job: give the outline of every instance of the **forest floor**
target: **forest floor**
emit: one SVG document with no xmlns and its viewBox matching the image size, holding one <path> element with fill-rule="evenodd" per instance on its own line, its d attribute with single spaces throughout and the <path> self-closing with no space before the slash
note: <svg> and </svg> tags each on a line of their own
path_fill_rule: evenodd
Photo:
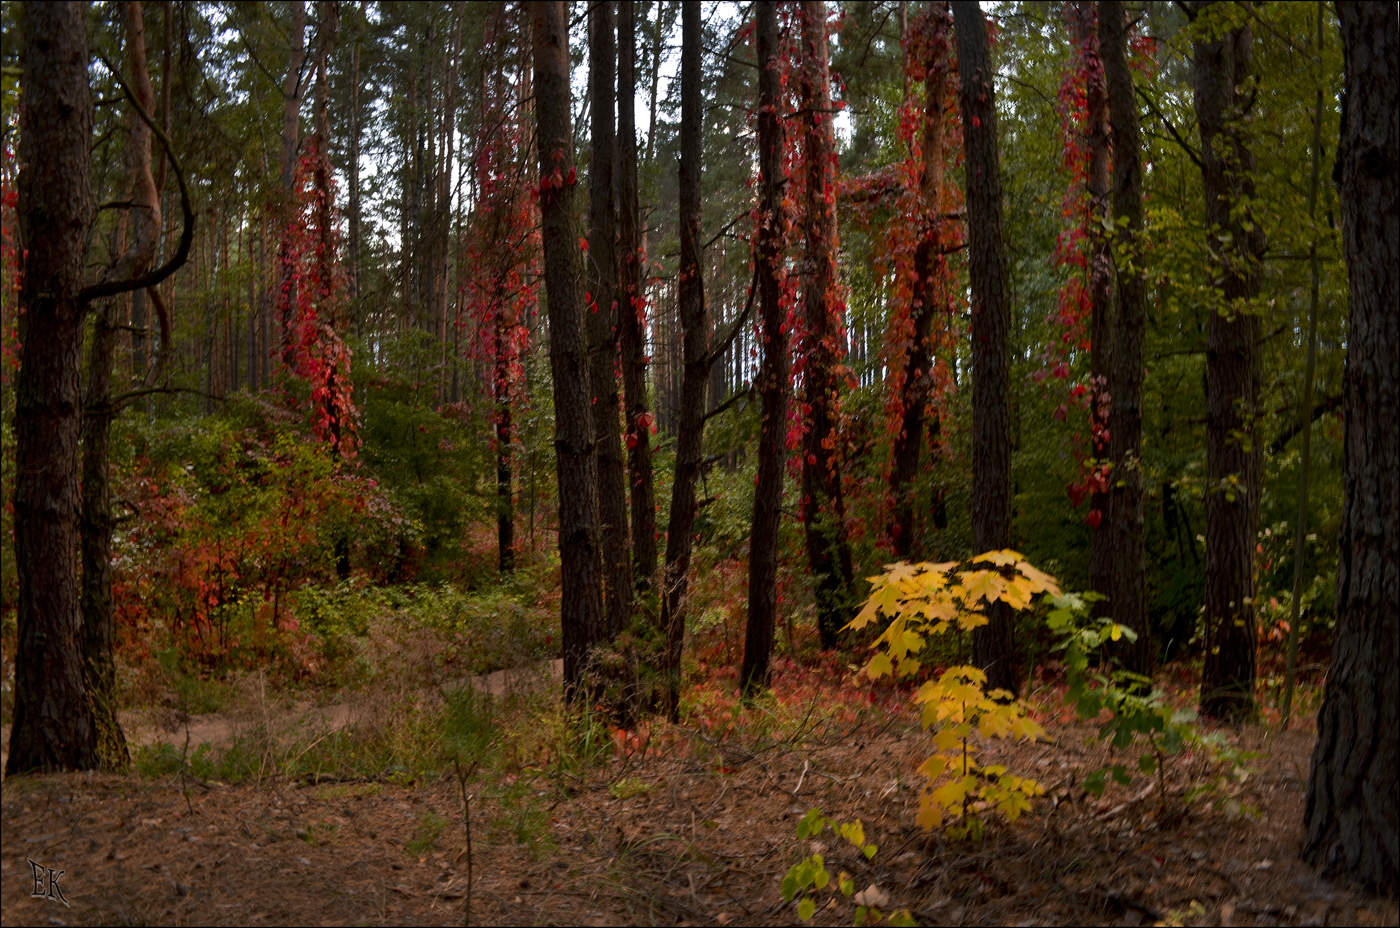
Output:
<svg viewBox="0 0 1400 928">
<path fill-rule="evenodd" d="M 319 706 L 270 699 L 259 680 L 236 705 L 212 716 L 176 718 L 149 713 L 124 718 L 142 773 L 49 775 L 7 779 L 3 785 L 2 924 L 787 924 L 797 922 L 795 904 L 781 897 L 782 877 L 807 854 L 822 853 L 834 881 L 839 870 L 885 912 L 908 910 L 920 924 L 1397 924 L 1398 904 L 1319 879 L 1298 857 L 1313 733 L 1248 727 L 1227 737 L 1249 755 L 1247 776 L 1224 776 L 1203 757 L 1182 754 L 1168 767 L 1164 806 L 1155 779 L 1141 777 L 1093 798 L 1080 787 L 1086 773 L 1112 760 L 1091 728 L 1062 719 L 1050 685 L 1041 688 L 1039 711 L 1053 742 L 985 745 L 983 757 L 1042 781 L 1048 792 L 1015 824 L 990 824 L 981 842 L 955 841 L 914 827 L 921 778 L 914 771 L 929 749 L 900 689 L 869 695 L 859 711 L 836 711 L 821 687 L 800 699 L 729 713 L 729 724 L 653 725 L 640 740 L 605 728 L 585 733 L 586 749 L 550 750 L 537 713 L 502 719 L 483 765 L 465 773 L 471 841 L 456 775 L 363 778 L 279 772 L 355 728 L 410 729 L 431 699 L 402 689 Z M 557 702 L 557 664 L 475 680 L 504 707 Z M 839 838 L 798 840 L 797 823 L 813 807 L 839 821 L 861 820 L 878 853 L 868 860 Z M 225 782 L 189 759 L 232 748 L 256 728 L 266 736 L 262 760 Z M 815 924 L 852 924 L 855 903 L 828 888 L 817 893 Z M 59 899 L 35 895 L 37 866 L 62 872 Z M 180 757 L 179 772 L 152 775 L 151 757 Z M 780 661 L 777 680 L 796 677 L 809 672 Z M 833 663 L 829 682 L 843 686 Z"/>
</svg>

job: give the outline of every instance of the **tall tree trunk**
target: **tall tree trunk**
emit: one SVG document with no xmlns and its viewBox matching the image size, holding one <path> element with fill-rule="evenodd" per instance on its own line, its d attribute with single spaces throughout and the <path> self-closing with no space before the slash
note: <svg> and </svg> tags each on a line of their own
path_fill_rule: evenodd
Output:
<svg viewBox="0 0 1400 928">
<path fill-rule="evenodd" d="M 804 438 L 803 487 L 803 519 L 808 560 L 816 583 L 816 612 L 821 645 L 825 650 L 836 646 L 838 632 L 852 616 L 853 576 L 851 552 L 845 536 L 845 509 L 842 488 L 843 466 L 838 432 L 840 393 L 844 360 L 844 300 L 840 292 L 837 271 L 838 236 L 834 178 L 836 159 L 829 89 L 826 11 L 825 0 L 805 0 L 801 7 L 802 63 L 799 79 L 801 97 L 805 183 L 804 235 L 808 278 L 802 299 L 805 318 L 803 398 L 809 411 Z"/>
<path fill-rule="evenodd" d="M 1089 244 L 1088 289 L 1090 320 L 1090 426 L 1091 466 L 1096 476 L 1104 474 L 1111 460 L 1109 419 L 1111 408 L 1108 380 L 1112 361 L 1113 303 L 1113 278 L 1112 235 L 1105 230 L 1105 218 L 1110 214 L 1110 119 L 1108 90 L 1097 28 L 1098 8 L 1092 0 L 1077 0 L 1068 11 L 1073 41 L 1083 50 L 1085 93 L 1084 145 L 1089 154 L 1086 177 L 1088 240 Z M 1090 530 L 1089 588 L 1107 597 L 1110 593 L 1114 554 L 1109 520 L 1110 486 L 1105 481 L 1094 479 L 1090 491 Z M 1095 615 L 1108 616 L 1112 608 L 1106 599 L 1094 603 Z"/>
<path fill-rule="evenodd" d="M 14 534 L 18 581 L 18 639 L 15 666 L 15 706 L 6 770 L 8 776 L 32 770 L 94 769 L 98 764 L 94 718 L 86 693 L 78 578 L 79 540 L 78 446 L 81 414 L 79 386 L 83 308 L 78 299 L 88 230 L 94 209 L 90 152 L 92 106 L 89 92 L 86 3 L 25 3 L 21 58 L 24 105 L 20 110 L 19 218 L 24 261 L 20 298 L 20 368 L 16 382 Z"/>
<path fill-rule="evenodd" d="M 110 425 L 115 416 L 111 391 L 112 368 L 117 336 L 112 320 L 113 306 L 109 301 L 96 313 L 81 427 L 82 461 L 81 514 L 81 591 L 86 685 L 94 717 L 99 762 L 103 769 L 121 771 L 130 763 L 127 745 L 116 714 L 115 629 L 111 583 L 111 554 L 114 523 L 111 511 L 109 467 Z M 151 168 L 151 129 L 134 109 L 129 114 L 125 157 L 132 209 L 127 218 L 130 242 L 108 271 L 127 277 L 145 273 L 155 260 L 162 223 L 160 202 Z M 123 6 L 126 37 L 126 69 L 134 95 L 148 114 L 154 112 L 155 104 L 147 63 L 142 5 L 138 0 L 129 0 Z"/>
<path fill-rule="evenodd" d="M 1324 112 L 1324 89 L 1320 78 L 1315 89 L 1310 183 L 1308 197 L 1308 218 L 1313 227 L 1309 251 L 1310 293 L 1305 354 L 1305 374 L 1299 397 L 1297 428 L 1301 435 L 1298 505 L 1294 529 L 1293 556 L 1293 581 L 1291 590 L 1286 662 L 1281 710 L 1281 727 L 1286 729 L 1290 723 L 1296 678 L 1309 497 L 1309 480 L 1311 461 L 1312 406 L 1316 372 L 1317 336 L 1317 321 L 1320 299 L 1320 279 L 1319 242 L 1322 234 L 1316 224 L 1317 201 L 1321 185 L 1321 131 Z M 1316 10 L 1316 51 L 1320 58 L 1323 51 L 1325 9 L 1320 3 Z"/>
<path fill-rule="evenodd" d="M 621 0 L 618 28 L 618 158 L 619 268 L 618 291 L 619 334 L 626 410 L 626 440 L 628 447 L 628 476 L 631 498 L 631 529 L 634 584 L 639 591 L 650 590 L 656 582 L 657 560 L 655 495 L 652 470 L 651 427 L 646 388 L 646 305 L 641 281 L 644 256 L 639 228 L 637 144 L 635 134 L 635 13 L 633 0 Z"/>
<path fill-rule="evenodd" d="M 1226 5 L 1205 4 L 1192 9 L 1204 37 L 1194 42 L 1195 106 L 1202 139 L 1201 155 L 1208 242 L 1218 273 L 1216 282 L 1223 303 L 1211 314 L 1208 331 L 1206 384 L 1207 434 L 1206 554 L 1205 565 L 1205 650 L 1200 712 L 1207 717 L 1235 721 L 1254 715 L 1256 627 L 1253 605 L 1255 590 L 1253 559 L 1260 492 L 1260 451 L 1255 437 L 1259 374 L 1259 322 L 1249 302 L 1257 295 L 1260 256 L 1264 248 L 1263 228 L 1250 218 L 1254 186 L 1254 157 L 1247 145 L 1243 121 L 1250 91 L 1251 32 L 1246 24 L 1212 32 L 1210 20 L 1228 11 Z"/>
<path fill-rule="evenodd" d="M 82 509 L 80 538 L 82 635 L 87 694 L 92 706 L 99 766 L 108 771 L 123 772 L 130 762 L 127 744 L 116 714 L 115 627 L 111 581 L 111 555 L 113 527 L 109 472 L 110 425 L 114 415 L 111 392 L 111 368 L 117 333 L 111 322 L 112 306 L 105 306 L 96 313 L 90 352 L 81 431 L 82 458 L 81 503 Z"/>
<path fill-rule="evenodd" d="M 514 517 L 512 483 L 512 416 L 509 391 L 506 387 L 510 376 L 504 355 L 505 327 L 498 318 L 495 328 L 496 355 L 497 359 L 494 380 L 497 389 L 495 434 L 496 446 L 498 569 L 503 575 L 514 570 Z"/>
<path fill-rule="evenodd" d="M 356 28 L 352 51 L 350 82 L 348 182 L 349 286 L 349 296 L 355 306 L 355 324 L 358 335 L 362 315 L 358 305 L 361 275 L 361 200 L 359 163 L 360 159 L 361 110 L 360 95 L 361 48 L 366 21 L 362 2 L 356 16 Z"/>
<path fill-rule="evenodd" d="M 913 488 L 924 438 L 926 410 L 932 393 L 933 329 L 936 314 L 949 303 L 942 275 L 946 267 L 939 202 L 945 179 L 945 90 L 950 64 L 947 17 L 932 7 L 926 14 L 935 17 L 932 25 L 940 40 L 928 43 L 934 57 L 926 63 L 924 120 L 922 142 L 923 164 L 919 182 L 925 222 L 913 257 L 914 291 L 912 310 L 913 334 L 902 372 L 901 427 L 893 440 L 890 491 L 894 506 L 891 534 L 896 555 L 902 558 L 914 556 L 916 525 Z M 929 423 L 929 431 L 936 436 L 941 427 L 936 414 Z M 942 493 L 935 489 L 936 501 Z"/>
<path fill-rule="evenodd" d="M 1142 438 L 1143 351 L 1147 314 L 1147 295 L 1140 262 L 1143 215 L 1142 202 L 1141 139 L 1137 106 L 1128 59 L 1126 11 L 1119 4 L 1099 3 L 1099 45 L 1106 77 L 1113 162 L 1112 214 L 1117 232 L 1116 302 L 1108 390 L 1111 397 L 1109 455 L 1112 463 L 1107 520 L 1111 563 L 1107 592 L 1114 620 L 1138 633 L 1136 642 L 1124 644 L 1117 654 L 1127 669 L 1145 675 L 1151 674 L 1155 655 L 1147 606 L 1143 497 Z"/>
<path fill-rule="evenodd" d="M 559 536 L 562 582 L 561 614 L 565 694 L 571 701 L 579 698 L 590 649 L 604 639 L 605 621 L 602 609 L 596 475 L 583 312 L 578 286 L 580 265 L 571 209 L 575 184 L 570 102 L 567 6 L 553 0 L 530 5 L 534 59 L 535 102 L 540 174 L 540 202 L 555 411 L 555 439 L 559 500 Z"/>
<path fill-rule="evenodd" d="M 747 698 L 768 685 L 777 615 L 776 589 L 781 498 L 783 489 L 784 440 L 790 360 L 781 298 L 784 242 L 782 203 L 784 132 L 779 113 L 780 100 L 777 18 L 775 4 L 767 0 L 755 3 L 757 58 L 758 62 L 759 224 L 756 254 L 762 347 L 758 386 L 762 409 L 751 534 L 746 640 L 740 678 L 742 694 Z"/>
<path fill-rule="evenodd" d="M 1313 756 L 1304 821 L 1303 858 L 1327 875 L 1343 875 L 1392 896 L 1400 891 L 1400 798 L 1395 785 L 1400 758 L 1400 568 L 1400 400 L 1400 194 L 1400 24 L 1394 3 L 1337 3 L 1345 57 L 1345 92 L 1337 173 L 1340 183 L 1344 250 L 1349 272 L 1351 304 L 1345 379 L 1345 500 L 1340 542 L 1335 638 Z"/>
<path fill-rule="evenodd" d="M 443 75 L 444 100 L 439 131 L 439 156 L 436 163 L 433 222 L 433 264 L 431 268 L 434 319 L 438 354 L 436 394 L 439 404 L 450 401 L 449 370 L 456 360 L 450 351 L 449 329 L 453 327 L 450 279 L 452 196 L 451 182 L 455 152 L 458 71 L 461 54 L 462 17 L 463 7 L 457 4 L 452 11 L 452 23 Z"/>
<path fill-rule="evenodd" d="M 677 431 L 677 448 L 667 540 L 662 612 L 667 644 L 664 672 L 667 681 L 666 710 L 672 722 L 678 719 L 682 646 L 685 628 L 687 582 L 696 509 L 696 489 L 701 465 L 704 401 L 708 368 L 706 357 L 709 325 L 701 268 L 701 164 L 703 121 L 701 90 L 701 27 L 699 6 L 687 3 L 682 7 L 681 114 L 681 156 L 679 168 L 680 283 L 679 312 L 683 341 L 684 365 Z"/>
<path fill-rule="evenodd" d="M 674 24 L 674 11 L 669 18 L 666 13 L 674 10 L 674 5 L 659 2 L 654 4 L 657 12 L 657 17 L 652 37 L 651 56 L 651 69 L 648 138 L 647 143 L 646 162 L 650 165 L 654 159 L 655 149 L 656 125 L 658 105 L 659 75 L 665 36 L 670 26 Z"/>
<path fill-rule="evenodd" d="M 989 59 L 986 23 L 976 0 L 953 3 L 960 76 L 959 96 L 965 146 L 966 204 L 968 218 L 969 272 L 972 293 L 973 435 L 973 546 L 978 553 L 1007 547 L 1011 541 L 1009 367 L 1008 346 L 1010 311 L 1005 250 L 1002 228 L 1002 199 L 992 70 Z M 988 686 L 1016 693 L 1019 687 L 1012 615 L 1004 603 L 991 609 L 989 623 L 973 632 L 973 662 L 986 671 Z"/>
<path fill-rule="evenodd" d="M 306 16 L 305 0 L 293 0 L 288 64 L 283 84 L 284 109 L 283 120 L 283 147 L 280 172 L 282 202 L 279 214 L 278 287 L 276 298 L 279 314 L 283 370 L 288 373 L 295 370 L 294 318 L 297 282 L 295 276 L 289 222 L 295 210 L 295 170 L 299 147 L 301 89 L 300 74 L 305 58 L 305 38 Z"/>
<path fill-rule="evenodd" d="M 619 414 L 617 270 L 615 252 L 615 133 L 614 129 L 616 49 L 612 3 L 600 0 L 589 7 L 589 68 L 592 150 L 589 190 L 589 249 L 585 260 L 592 304 L 589 308 L 589 342 L 593 424 L 596 444 L 599 511 L 601 526 L 605 610 L 610 638 L 627 626 L 631 608 L 632 585 L 628 530 L 626 481 Z"/>
</svg>

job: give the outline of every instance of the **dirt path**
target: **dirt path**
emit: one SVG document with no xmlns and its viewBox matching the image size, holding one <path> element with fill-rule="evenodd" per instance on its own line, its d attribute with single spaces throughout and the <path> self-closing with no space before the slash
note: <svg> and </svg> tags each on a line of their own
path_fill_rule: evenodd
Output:
<svg viewBox="0 0 1400 928">
<path fill-rule="evenodd" d="M 868 722 L 854 727 L 826 726 L 797 743 L 733 743 L 677 729 L 667 756 L 621 759 L 577 775 L 565 772 L 473 783 L 471 858 L 455 782 L 396 787 L 379 783 L 196 785 L 89 774 L 8 779 L 3 789 L 3 924 L 378 924 L 461 924 L 466 916 L 469 858 L 472 865 L 471 921 L 489 924 L 788 924 L 796 916 L 778 890 L 786 868 L 819 846 L 795 840 L 796 821 L 813 805 L 841 818 L 861 818 L 880 851 L 870 862 L 834 841 L 821 849 L 833 874 L 848 869 L 860 890 L 872 885 L 925 924 L 1396 924 L 1397 904 L 1323 882 L 1296 859 L 1310 735 L 1246 733 L 1246 746 L 1263 750 L 1248 781 L 1223 795 L 1230 803 L 1201 802 L 1163 816 L 1139 790 L 1112 790 L 1097 800 L 1062 786 L 1012 828 L 995 828 L 981 845 L 954 844 L 912 829 L 918 783 L 910 776 L 924 739 L 902 722 L 877 726 Z M 1056 745 L 1020 745 L 998 758 L 1053 783 L 1071 783 L 1094 749 L 1067 731 Z M 59 883 L 68 903 L 35 897 L 31 861 L 64 873 Z M 825 892 L 815 924 L 851 924 L 852 905 Z M 1170 788 L 1178 796 L 1199 772 L 1182 768 Z"/>
<path fill-rule="evenodd" d="M 341 731 L 362 720 L 379 700 L 376 693 L 367 693 L 334 702 L 317 704 L 304 700 L 278 705 L 254 681 L 245 681 L 245 695 L 237 711 L 187 715 L 168 708 L 125 711 L 118 716 L 130 747 L 167 744 L 192 750 L 205 742 L 215 748 L 227 747 L 252 727 L 261 726 L 282 742 Z M 438 687 L 420 688 L 396 695 L 401 700 L 406 696 L 418 704 L 440 697 L 441 693 L 466 685 L 499 699 L 555 683 L 562 679 L 562 660 L 558 659 L 466 677 Z M 8 747 L 8 729 L 4 744 L 0 746 L 0 764 Z"/>
</svg>

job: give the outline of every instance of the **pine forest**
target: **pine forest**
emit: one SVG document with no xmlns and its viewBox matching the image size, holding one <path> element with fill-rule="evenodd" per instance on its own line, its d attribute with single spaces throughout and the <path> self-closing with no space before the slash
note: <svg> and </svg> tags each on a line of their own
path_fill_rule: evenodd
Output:
<svg viewBox="0 0 1400 928">
<path fill-rule="evenodd" d="M 1400 4 L 1266 0 L 873 0 L 430 2 L 355 0 L 45 2 L 0 1 L 0 924 L 733 924 L 1396 925 L 1400 904 Z"/>
</svg>

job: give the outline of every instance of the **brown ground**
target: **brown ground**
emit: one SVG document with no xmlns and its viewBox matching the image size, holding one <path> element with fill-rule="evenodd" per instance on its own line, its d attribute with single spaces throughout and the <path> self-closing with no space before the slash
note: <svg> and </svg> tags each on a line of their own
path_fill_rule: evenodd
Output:
<svg viewBox="0 0 1400 928">
<path fill-rule="evenodd" d="M 473 870 L 469 920 L 485 924 L 784 924 L 796 921 L 794 906 L 779 895 L 782 876 L 803 855 L 823 850 L 831 871 L 849 870 L 858 890 L 873 885 L 924 924 L 1397 924 L 1398 904 L 1320 880 L 1297 859 L 1312 734 L 1248 729 L 1235 740 L 1259 754 L 1245 783 L 1224 784 L 1187 807 L 1184 792 L 1207 781 L 1205 761 L 1184 759 L 1172 769 L 1167 813 L 1146 780 L 1090 798 L 1075 786 L 1104 756 L 1085 728 L 1052 727 L 1059 744 L 1016 745 L 989 753 L 1046 783 L 1051 793 L 1013 827 L 993 826 L 980 846 L 927 836 L 913 827 L 919 781 L 912 773 L 927 738 L 905 719 L 869 713 L 858 723 L 812 725 L 783 734 L 723 741 L 694 730 L 670 729 L 668 750 L 613 760 L 580 773 L 524 772 L 512 788 L 502 781 L 472 783 L 472 852 L 466 850 L 461 801 L 453 778 L 415 786 L 363 782 L 305 783 L 276 778 L 236 785 L 83 774 L 8 779 L 3 786 L 3 924 L 457 924 L 467 917 L 468 861 Z M 860 818 L 880 851 L 868 862 L 839 841 L 822 848 L 794 837 L 798 821 L 813 805 L 842 820 Z M 70 906 L 30 895 L 35 885 L 29 861 L 65 872 L 59 884 Z M 827 890 L 815 924 L 851 924 L 854 905 Z M 131 720 L 135 740 L 161 737 L 157 727 Z M 333 726 L 336 710 L 316 710 Z"/>
</svg>

